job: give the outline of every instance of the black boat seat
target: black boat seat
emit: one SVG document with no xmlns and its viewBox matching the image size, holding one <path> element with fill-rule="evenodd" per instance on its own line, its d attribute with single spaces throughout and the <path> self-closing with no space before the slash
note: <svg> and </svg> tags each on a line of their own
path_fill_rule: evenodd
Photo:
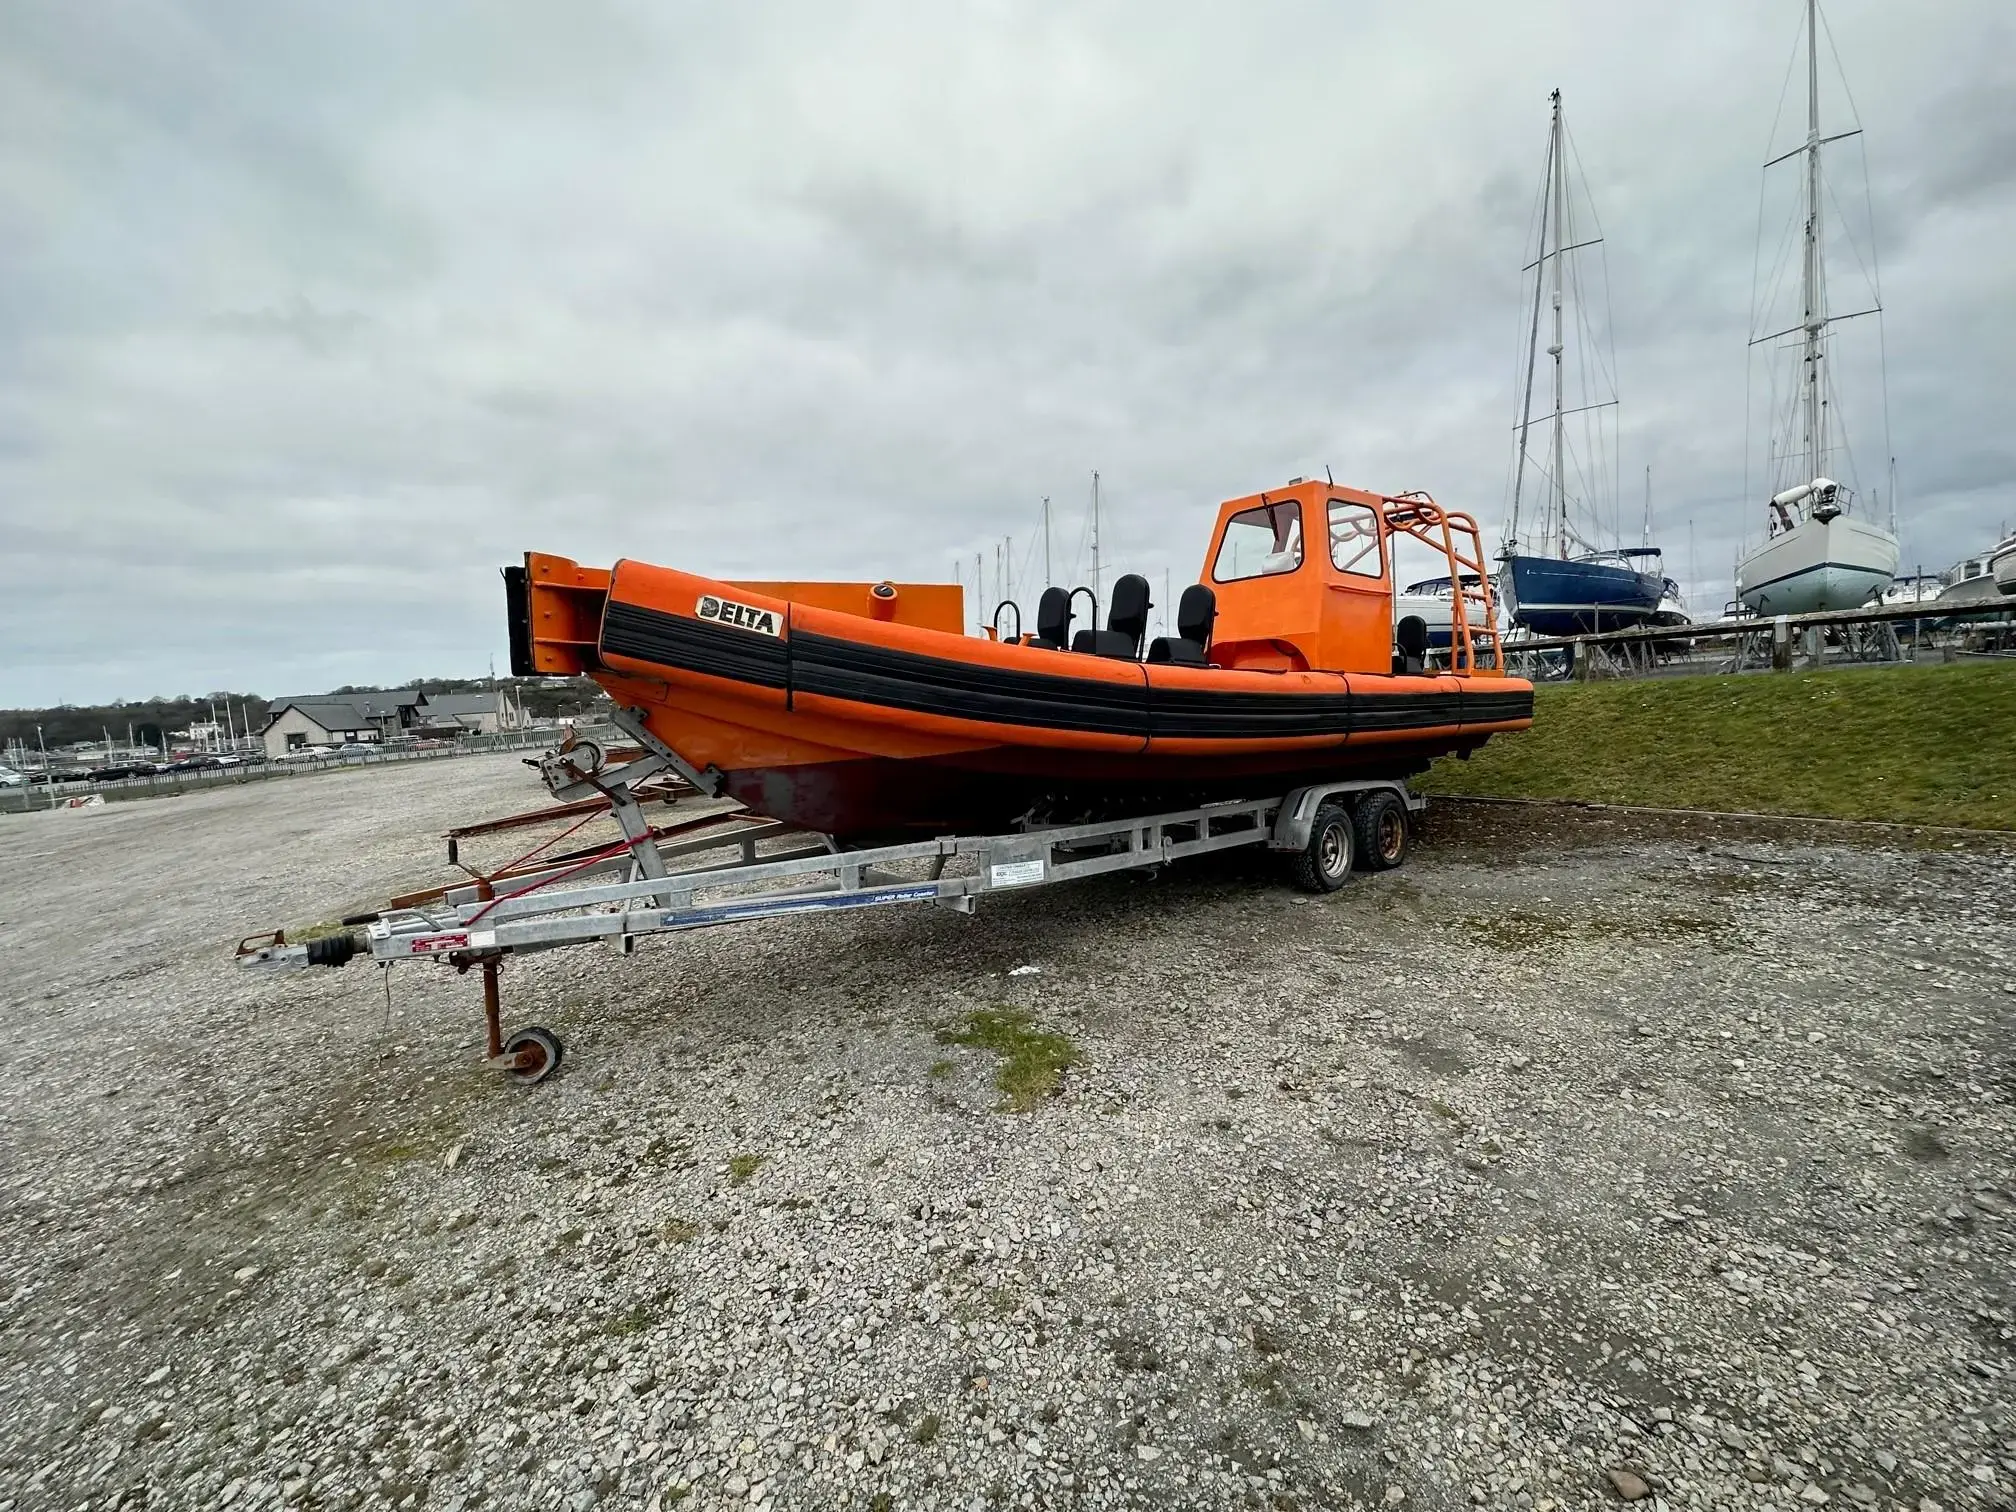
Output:
<svg viewBox="0 0 2016 1512">
<path fill-rule="evenodd" d="M 1150 642 L 1146 657 L 1147 663 L 1195 666 L 1210 666 L 1204 647 L 1181 637 L 1157 637 Z"/>
<path fill-rule="evenodd" d="M 1399 619 L 1395 629 L 1396 653 L 1393 658 L 1393 675 L 1420 675 L 1424 673 L 1428 643 L 1428 629 L 1425 619 L 1418 615 L 1410 614 Z"/>
<path fill-rule="evenodd" d="M 1137 574 L 1125 574 L 1115 582 L 1107 629 L 1080 631 L 1071 643 L 1074 651 L 1118 659 L 1138 660 L 1151 606 L 1148 580 Z"/>
<path fill-rule="evenodd" d="M 1073 638 L 1071 649 L 1075 652 L 1119 659 L 1135 659 L 1139 642 L 1119 631 L 1108 629 L 1079 630 Z"/>
<path fill-rule="evenodd" d="M 1215 592 L 1203 583 L 1187 586 L 1179 601 L 1177 623 L 1178 637 L 1159 637 L 1150 643 L 1147 659 L 1150 663 L 1197 666 L 1210 666 L 1207 654 L 1215 618 Z"/>
<path fill-rule="evenodd" d="M 1052 586 L 1045 589 L 1040 597 L 1036 617 L 1036 634 L 1026 643 L 1044 649 L 1062 651 L 1071 643 L 1070 625 L 1073 617 L 1070 592 L 1064 588 Z"/>
</svg>

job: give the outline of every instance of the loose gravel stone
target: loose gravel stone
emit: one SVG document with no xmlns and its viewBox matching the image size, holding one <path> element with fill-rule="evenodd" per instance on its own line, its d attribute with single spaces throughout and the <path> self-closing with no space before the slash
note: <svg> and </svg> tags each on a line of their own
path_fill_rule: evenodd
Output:
<svg viewBox="0 0 2016 1512">
<path fill-rule="evenodd" d="M 1624 1501 L 1634 1502 L 1651 1495 L 1651 1488 L 1643 1478 L 1634 1471 L 1623 1467 L 1611 1467 L 1607 1472 L 1608 1479 L 1617 1496 Z"/>
</svg>

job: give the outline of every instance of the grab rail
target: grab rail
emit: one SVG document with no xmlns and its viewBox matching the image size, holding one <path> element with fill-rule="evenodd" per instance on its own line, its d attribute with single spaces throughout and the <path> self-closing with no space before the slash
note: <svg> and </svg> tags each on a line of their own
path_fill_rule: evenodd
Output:
<svg viewBox="0 0 2016 1512">
<path fill-rule="evenodd" d="M 1101 628 L 1099 613 L 1099 601 L 1095 591 L 1082 585 L 1071 590 L 1069 597 L 1073 604 L 1079 594 L 1085 594 L 1092 604 L 1090 628 L 1096 631 Z"/>
<path fill-rule="evenodd" d="M 1448 564 L 1452 590 L 1451 639 L 1451 670 L 1469 675 L 1483 669 L 1504 675 L 1504 656 L 1498 633 L 1493 585 L 1485 560 L 1481 532 L 1473 517 L 1464 512 L 1445 510 L 1424 492 L 1415 491 L 1381 498 L 1388 533 L 1402 532 L 1441 554 Z M 1485 625 L 1473 628 L 1468 611 L 1471 591 L 1462 584 L 1466 570 L 1478 579 L 1478 599 L 1485 611 Z M 1467 557 L 1457 543 L 1459 532 L 1468 538 L 1472 555 Z M 1488 650 L 1488 657 L 1479 658 L 1480 649 Z"/>
</svg>

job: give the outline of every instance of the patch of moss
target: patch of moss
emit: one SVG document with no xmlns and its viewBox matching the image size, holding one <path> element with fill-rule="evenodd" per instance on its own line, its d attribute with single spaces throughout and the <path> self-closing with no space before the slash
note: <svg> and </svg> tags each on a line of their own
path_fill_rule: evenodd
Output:
<svg viewBox="0 0 2016 1512">
<path fill-rule="evenodd" d="M 1058 1091 L 1064 1071 L 1081 1061 L 1081 1054 L 1070 1036 L 1036 1027 L 1032 1015 L 1021 1009 L 1003 1005 L 970 1013 L 963 1028 L 944 1028 L 936 1035 L 940 1043 L 970 1046 L 989 1050 L 1003 1057 L 994 1081 L 1004 1095 L 1003 1111 L 1028 1112 Z"/>
<path fill-rule="evenodd" d="M 756 1153 L 742 1153 L 731 1156 L 727 1163 L 729 1184 L 738 1187 L 746 1184 L 767 1161 L 767 1155 Z"/>
<path fill-rule="evenodd" d="M 612 1337 L 629 1337 L 642 1333 L 657 1321 L 649 1310 L 641 1305 L 636 1305 L 606 1321 L 602 1330 L 605 1335 Z"/>
</svg>

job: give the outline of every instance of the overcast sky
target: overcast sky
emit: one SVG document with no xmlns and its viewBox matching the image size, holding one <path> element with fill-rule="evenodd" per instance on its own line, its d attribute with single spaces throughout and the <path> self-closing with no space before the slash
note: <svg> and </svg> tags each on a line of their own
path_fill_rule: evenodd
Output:
<svg viewBox="0 0 2016 1512">
<path fill-rule="evenodd" d="M 626 555 L 727 576 L 942 579 L 1010 532 L 1021 555 L 1053 497 L 1056 576 L 1074 575 L 1091 470 L 1103 474 L 1107 566 L 1194 579 L 1215 501 L 1319 470 L 1376 490 L 1426 489 L 1502 531 L 1548 90 L 1559 86 L 1604 234 L 1619 393 L 1617 463 L 1632 537 L 1649 463 L 1661 542 L 1700 610 L 1720 608 L 1741 530 L 1761 525 L 1757 428 L 1745 497 L 1746 364 L 1763 160 L 1798 123 L 1772 125 L 1801 22 L 1798 0 L 1629 3 L 781 5 L 137 3 L 17 0 L 0 8 L 0 706 L 481 674 L 506 645 L 497 568 L 533 548 L 601 564 Z M 1832 0 L 1826 14 L 1866 137 L 1835 156 L 1840 217 L 1881 260 L 1890 415 L 1905 563 L 1938 570 L 2015 523 L 2016 5 Z M 1861 484 L 1886 494 L 1881 404 L 1846 401 Z M 1871 319 L 1840 327 L 1837 369 L 1875 374 L 1879 332 Z M 1856 304 L 1867 284 L 1846 247 L 1833 274 L 1835 308 Z M 1830 129 L 1850 124 L 1828 57 Z"/>
</svg>

